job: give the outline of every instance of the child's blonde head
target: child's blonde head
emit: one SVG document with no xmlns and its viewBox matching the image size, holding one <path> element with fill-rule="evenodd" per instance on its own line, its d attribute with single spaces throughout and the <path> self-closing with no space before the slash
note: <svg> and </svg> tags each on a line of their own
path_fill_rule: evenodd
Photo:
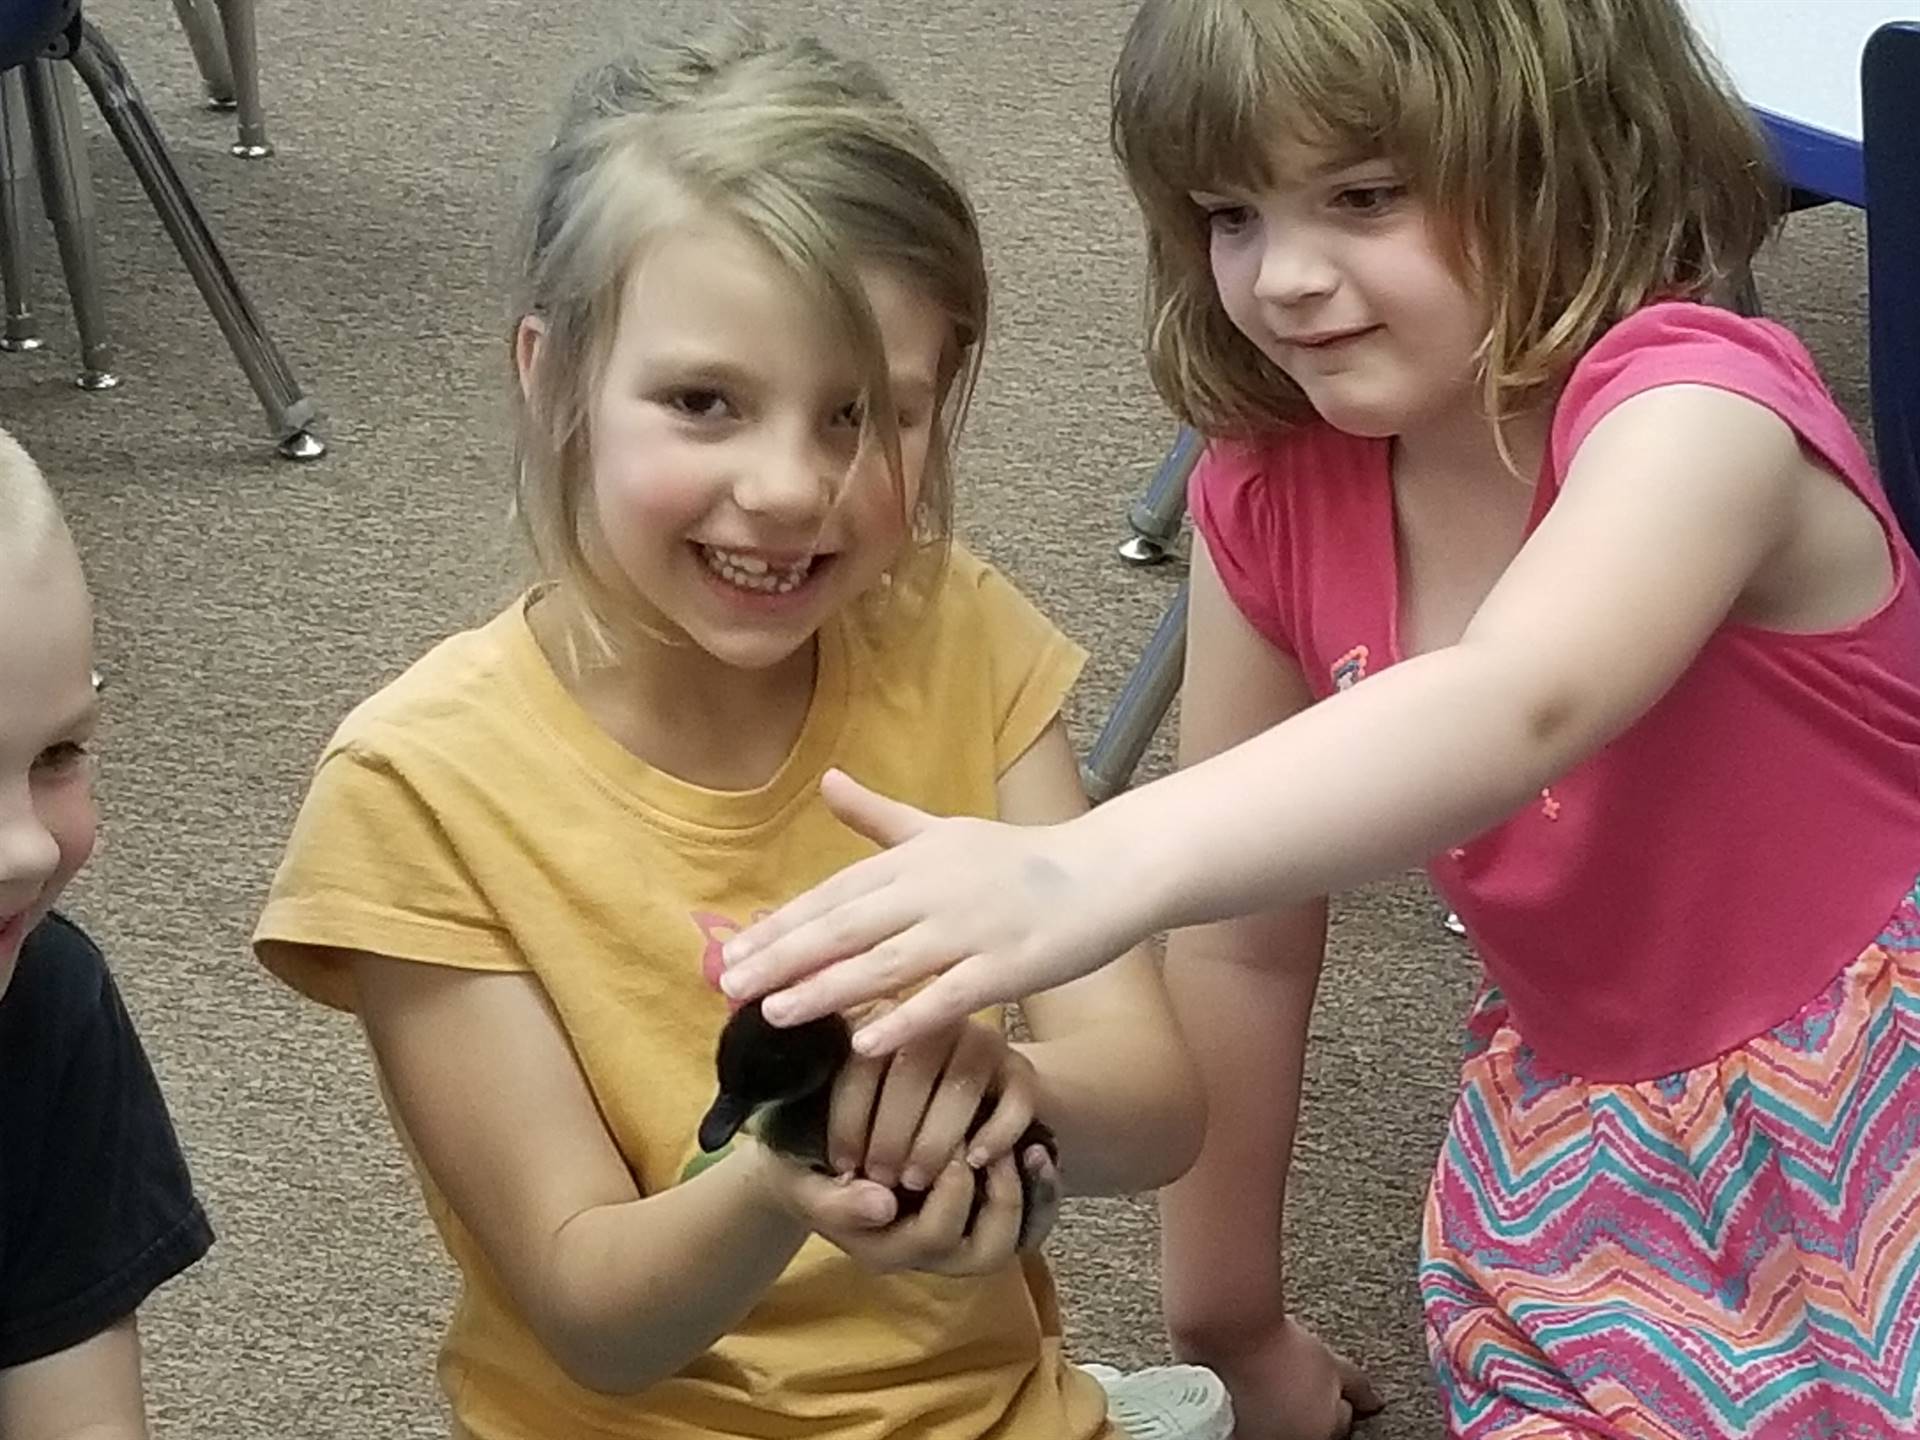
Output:
<svg viewBox="0 0 1920 1440">
<path fill-rule="evenodd" d="M 673 45 L 597 66 L 582 78 L 536 171 L 518 258 L 517 314 L 541 326 L 540 358 L 523 393 L 517 390 L 518 511 L 546 572 L 576 581 L 607 631 L 616 631 L 620 604 L 590 562 L 590 404 L 612 345 L 625 287 L 652 240 L 689 218 L 722 218 L 763 244 L 846 340 L 862 383 L 863 443 L 886 455 L 897 487 L 905 487 L 885 352 L 859 273 L 864 266 L 890 269 L 951 318 L 951 341 L 942 360 L 933 434 L 909 524 L 923 554 L 938 561 L 950 531 L 952 449 L 969 399 L 987 323 L 988 288 L 981 240 L 972 207 L 939 150 L 870 69 L 809 41 L 772 42 L 745 25 L 728 25 L 707 40 Z"/>
<path fill-rule="evenodd" d="M 1394 162 L 1435 220 L 1438 241 L 1489 308 L 1482 372 L 1490 414 L 1504 415 L 1553 384 L 1612 323 L 1654 298 L 1703 298 L 1745 267 L 1778 213 L 1763 139 L 1689 27 L 1677 0 L 1147 0 L 1134 21 L 1113 78 L 1113 141 L 1148 223 L 1150 365 L 1159 390 L 1180 416 L 1209 434 L 1247 434 L 1309 413 L 1302 395 L 1231 325 L 1212 290 L 1206 222 L 1190 190 L 1256 190 L 1273 181 L 1276 155 L 1290 145 Z"/>
<path fill-rule="evenodd" d="M 57 502 L 38 465 L 10 432 L 0 428 L 0 563 L 18 564 L 41 549 L 51 537 L 65 538 L 66 530 Z"/>
</svg>

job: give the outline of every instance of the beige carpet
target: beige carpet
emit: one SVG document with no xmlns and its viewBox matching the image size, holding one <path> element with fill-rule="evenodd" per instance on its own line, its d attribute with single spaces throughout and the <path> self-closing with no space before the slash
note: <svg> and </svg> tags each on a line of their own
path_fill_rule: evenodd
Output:
<svg viewBox="0 0 1920 1440">
<path fill-rule="evenodd" d="M 164 1082 L 221 1239 L 211 1259 L 152 1304 L 146 1332 L 159 1433 L 205 1440 L 444 1434 L 429 1367 L 450 1281 L 375 1099 L 355 1030 L 268 984 L 247 958 L 246 935 L 317 746 L 344 709 L 449 629 L 490 613 L 514 585 L 500 402 L 505 328 L 493 278 L 521 164 L 563 75 L 622 31 L 679 25 L 706 6 L 610 0 L 348 0 L 263 4 L 264 78 L 277 157 L 254 165 L 228 158 L 229 121 L 201 110 L 188 50 L 161 0 L 99 0 L 89 9 L 125 55 L 272 331 L 329 413 L 330 458 L 304 469 L 272 459 L 250 394 L 108 136 L 92 142 L 122 390 L 86 396 L 69 384 L 76 348 L 44 244 L 39 295 L 49 350 L 0 360 L 0 414 L 54 475 L 91 566 L 112 693 L 104 779 L 106 846 L 71 902 L 109 949 Z M 1178 578 L 1175 571 L 1129 572 L 1112 555 L 1123 517 L 1170 435 L 1137 363 L 1137 226 L 1105 149 L 1104 82 L 1131 0 L 794 1 L 760 9 L 775 24 L 810 28 L 881 61 L 969 175 L 989 234 L 998 306 L 986 378 L 965 450 L 963 536 L 1016 575 L 1097 658 L 1075 712 L 1084 743 Z M 1412 1280 L 1418 1207 L 1450 1088 L 1457 1022 L 1473 985 L 1472 964 L 1415 878 L 1343 903 L 1323 1003 L 1290 1224 L 1292 1293 L 1314 1323 L 1372 1367 L 1393 1403 L 1367 1433 L 1404 1440 L 1440 1434 L 1426 1384 Z M 1078 1205 L 1055 1243 L 1076 1352 L 1126 1365 L 1161 1359 L 1152 1206 L 1146 1201 Z M 1807 333 L 1853 413 L 1865 415 L 1859 228 L 1850 215 L 1799 220 L 1763 275 L 1771 308 Z"/>
</svg>

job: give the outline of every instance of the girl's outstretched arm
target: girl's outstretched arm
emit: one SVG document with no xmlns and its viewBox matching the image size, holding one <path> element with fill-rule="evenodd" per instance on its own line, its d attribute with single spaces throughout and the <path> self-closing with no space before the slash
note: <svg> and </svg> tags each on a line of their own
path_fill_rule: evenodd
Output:
<svg viewBox="0 0 1920 1440">
<path fill-rule="evenodd" d="M 1627 399 L 1597 424 L 1575 458 L 1561 495 L 1454 645 L 1404 662 L 1203 764 L 1125 794 L 1081 818 L 1044 829 L 928 817 L 836 778 L 828 796 L 852 825 L 892 848 L 837 875 L 734 941 L 726 987 L 737 997 L 792 986 L 767 1007 L 775 1019 L 794 1020 L 937 978 L 860 1033 L 861 1049 L 880 1052 L 970 1010 L 1081 976 L 1156 931 L 1274 909 L 1402 869 L 1488 828 L 1633 722 L 1669 688 L 1791 537 L 1808 481 L 1796 436 L 1776 415 L 1750 400 L 1703 386 L 1669 386 Z"/>
</svg>

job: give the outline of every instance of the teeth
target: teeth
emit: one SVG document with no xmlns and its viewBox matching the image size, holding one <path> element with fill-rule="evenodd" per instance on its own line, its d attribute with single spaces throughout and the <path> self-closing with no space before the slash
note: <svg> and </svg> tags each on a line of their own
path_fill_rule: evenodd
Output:
<svg viewBox="0 0 1920 1440">
<path fill-rule="evenodd" d="M 813 556 L 806 557 L 790 566 L 775 569 L 764 557 L 702 545 L 700 550 L 709 569 L 735 586 L 759 593 L 774 594 L 790 593 L 805 581 L 813 565 Z"/>
</svg>

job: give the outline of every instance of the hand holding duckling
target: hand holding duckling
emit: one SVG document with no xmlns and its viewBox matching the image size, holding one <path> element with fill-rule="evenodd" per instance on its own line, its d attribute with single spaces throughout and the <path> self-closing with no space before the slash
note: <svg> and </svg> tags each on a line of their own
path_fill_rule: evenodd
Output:
<svg viewBox="0 0 1920 1440">
<path fill-rule="evenodd" d="M 736 1013 L 722 1034 L 717 1053 L 720 1092 L 700 1127 L 701 1147 L 715 1150 L 743 1126 L 761 1142 L 767 1159 L 758 1172 L 779 1205 L 870 1268 L 882 1271 L 910 1268 L 953 1275 L 993 1271 L 1044 1236 L 1057 1214 L 1059 1189 L 1051 1132 L 1032 1118 L 1036 1086 L 1030 1064 L 994 1029 L 968 1021 L 887 1059 L 852 1059 L 845 1020 L 834 1014 L 791 1029 L 776 1029 L 751 1005 Z"/>
</svg>

